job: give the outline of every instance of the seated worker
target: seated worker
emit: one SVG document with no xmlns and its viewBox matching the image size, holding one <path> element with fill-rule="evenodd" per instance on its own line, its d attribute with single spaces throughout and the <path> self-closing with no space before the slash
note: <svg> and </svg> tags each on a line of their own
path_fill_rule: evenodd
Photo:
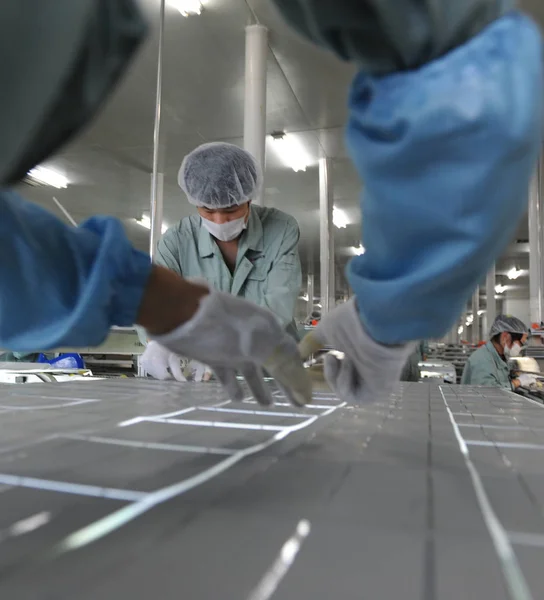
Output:
<svg viewBox="0 0 544 600">
<path fill-rule="evenodd" d="M 197 206 L 197 214 L 184 218 L 165 233 L 158 245 L 155 262 L 188 279 L 203 279 L 214 289 L 247 299 L 272 311 L 286 331 L 296 338 L 298 332 L 293 318 L 301 283 L 301 267 L 298 252 L 300 234 L 298 224 L 293 217 L 277 209 L 253 206 L 251 202 L 262 185 L 261 168 L 251 154 L 235 145 L 218 142 L 201 145 L 186 156 L 179 171 L 178 182 L 191 204 Z M 151 343 L 142 357 L 142 367 L 150 375 L 161 380 L 170 376 L 165 366 L 172 366 L 173 357 Z M 174 374 L 177 368 L 171 368 L 172 374 L 177 380 L 184 379 Z M 212 371 L 207 371 L 202 378 L 208 379 Z"/>
<path fill-rule="evenodd" d="M 522 383 L 523 375 L 516 379 L 511 379 L 507 363 L 509 358 L 519 356 L 522 346 L 526 343 L 528 329 L 522 321 L 512 316 L 500 315 L 495 319 L 490 331 L 490 341 L 472 354 L 466 364 L 460 384 L 484 386 L 496 386 L 508 389 L 517 389 Z"/>
</svg>

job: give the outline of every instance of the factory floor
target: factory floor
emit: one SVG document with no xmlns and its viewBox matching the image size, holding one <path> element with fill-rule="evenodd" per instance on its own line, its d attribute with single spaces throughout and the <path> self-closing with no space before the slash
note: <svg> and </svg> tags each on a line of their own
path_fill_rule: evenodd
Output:
<svg viewBox="0 0 544 600">
<path fill-rule="evenodd" d="M 404 383 L 390 399 L 367 406 L 347 407 L 323 389 L 305 411 L 292 408 L 278 392 L 276 406 L 270 409 L 257 406 L 249 396 L 243 404 L 226 401 L 216 384 L 178 384 L 133 379 L 0 387 L 0 598 L 12 600 L 106 600 L 159 598 L 163 600 L 316 600 L 409 600 L 536 600 L 544 597 L 544 405 L 501 390 Z"/>
</svg>

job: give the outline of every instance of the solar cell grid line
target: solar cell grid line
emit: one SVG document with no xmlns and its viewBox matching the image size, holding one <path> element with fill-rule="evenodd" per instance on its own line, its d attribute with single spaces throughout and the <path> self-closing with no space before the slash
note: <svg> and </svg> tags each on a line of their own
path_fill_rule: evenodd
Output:
<svg viewBox="0 0 544 600">
<path fill-rule="evenodd" d="M 103 444 L 117 445 L 121 446 L 146 449 L 203 454 L 230 455 L 234 453 L 232 450 L 202 446 L 149 442 L 141 442 L 134 440 L 130 440 L 100 437 L 98 436 L 71 434 L 60 434 L 55 437 L 59 438 Z"/>
<path fill-rule="evenodd" d="M 193 476 L 147 494 L 142 500 L 132 503 L 81 529 L 69 535 L 54 548 L 54 556 L 83 547 L 111 533 L 155 507 L 209 481 L 232 467 L 245 458 L 258 453 L 281 441 L 291 434 L 301 430 L 321 419 L 344 407 L 346 403 L 339 403 L 320 415 L 314 415 L 302 422 L 282 429 L 264 441 L 237 451 L 233 454 L 212 466 Z"/>
<path fill-rule="evenodd" d="M 224 421 L 212 421 L 181 419 L 160 419 L 155 418 L 151 419 L 144 419 L 148 422 L 173 424 L 178 425 L 198 427 L 220 428 L 235 429 L 242 429 L 260 431 L 283 431 L 287 427 L 279 425 L 252 424 Z"/>
<path fill-rule="evenodd" d="M 293 418 L 305 418 L 305 414 L 302 412 L 298 413 L 284 412 L 274 412 L 271 410 L 258 410 L 242 409 L 218 407 L 198 407 L 196 410 L 200 411 L 221 413 L 230 414 L 235 414 L 270 417 Z"/>
<path fill-rule="evenodd" d="M 9 405 L 0 405 L 0 409 L 8 411 L 25 411 L 48 410 L 67 408 L 69 407 L 100 402 L 102 401 L 99 399 L 74 399 L 74 402 L 67 402 L 59 404 L 47 405 L 22 406 L 16 405 L 11 406 Z"/>
<path fill-rule="evenodd" d="M 532 594 L 506 531 L 496 514 L 488 497 L 480 476 L 471 458 L 467 444 L 460 431 L 444 393 L 442 386 L 438 386 L 462 455 L 470 475 L 479 506 L 485 523 L 494 546 L 495 551 L 499 560 L 504 580 L 512 600 L 535 600 Z"/>
<path fill-rule="evenodd" d="M 112 488 L 81 484 L 75 484 L 62 481 L 59 481 L 0 473 L 0 484 L 9 485 L 15 487 L 24 487 L 38 490 L 58 492 L 68 494 L 133 502 L 139 501 L 146 498 L 147 493 L 138 491 Z"/>
</svg>

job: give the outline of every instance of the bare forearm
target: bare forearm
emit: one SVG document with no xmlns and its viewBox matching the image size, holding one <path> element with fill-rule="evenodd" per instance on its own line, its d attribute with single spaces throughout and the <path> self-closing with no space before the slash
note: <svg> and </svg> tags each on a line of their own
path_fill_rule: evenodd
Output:
<svg viewBox="0 0 544 600">
<path fill-rule="evenodd" d="M 150 275 L 138 313 L 137 324 L 145 328 L 150 335 L 161 335 L 169 332 L 191 319 L 198 309 L 200 300 L 210 292 L 206 287 L 191 283 L 169 270 L 159 266 L 154 266 Z"/>
</svg>

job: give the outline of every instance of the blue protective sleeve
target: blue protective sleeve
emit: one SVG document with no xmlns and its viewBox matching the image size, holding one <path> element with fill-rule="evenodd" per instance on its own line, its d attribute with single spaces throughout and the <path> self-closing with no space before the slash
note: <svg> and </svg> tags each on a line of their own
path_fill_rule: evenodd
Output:
<svg viewBox="0 0 544 600">
<path fill-rule="evenodd" d="M 351 260 L 347 275 L 357 296 L 361 319 L 374 339 L 388 345 L 410 340 L 439 338 L 449 331 L 479 282 L 510 241 L 527 207 L 529 182 L 541 148 L 542 134 L 543 86 L 542 42 L 538 28 L 530 19 L 515 11 L 501 18 L 469 42 L 421 69 L 380 78 L 359 74 L 353 83 L 347 139 L 350 152 L 364 184 L 362 203 L 364 255 Z"/>
<path fill-rule="evenodd" d="M 25 352 L 65 346 L 95 345 L 102 342 L 112 325 L 129 326 L 134 323 L 151 268 L 149 257 L 133 248 L 126 237 L 121 223 L 117 219 L 106 217 L 94 217 L 77 228 L 69 227 L 43 209 L 24 200 L 13 191 L 0 191 L 0 330 L 0 348 Z"/>
</svg>

